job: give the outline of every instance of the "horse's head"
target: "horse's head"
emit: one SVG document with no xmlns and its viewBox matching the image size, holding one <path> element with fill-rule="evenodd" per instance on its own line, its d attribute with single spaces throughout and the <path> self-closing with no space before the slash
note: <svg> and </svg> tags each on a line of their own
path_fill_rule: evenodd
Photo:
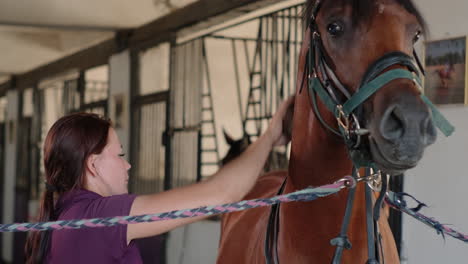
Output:
<svg viewBox="0 0 468 264">
<path fill-rule="evenodd" d="M 405 78 L 396 78 L 380 83 L 380 88 L 353 111 L 355 117 L 351 116 L 351 124 L 356 119 L 361 127 L 361 133 L 369 133 L 363 137 L 358 150 L 366 152 L 377 167 L 389 173 L 399 173 L 415 166 L 422 156 L 425 148 L 436 140 L 436 132 L 428 106 L 423 102 L 419 85 L 411 77 L 412 72 L 416 73 L 421 70 L 413 57 L 414 45 L 424 31 L 424 21 L 410 0 L 323 0 L 319 3 L 315 1 L 308 1 L 308 7 L 305 14 L 308 19 L 310 48 L 315 57 L 309 57 L 310 74 L 317 74 L 326 92 L 334 94 L 330 98 L 341 104 L 371 81 L 395 69 L 401 69 L 409 75 Z M 352 127 L 356 130 L 360 127 Z"/>
<path fill-rule="evenodd" d="M 243 137 L 241 139 L 237 140 L 233 139 L 224 129 L 223 131 L 224 137 L 226 142 L 229 146 L 229 150 L 225 156 L 221 161 L 221 165 L 225 166 L 224 165 L 236 158 L 247 149 L 250 144 L 252 143 L 250 137 L 244 133 Z"/>
</svg>

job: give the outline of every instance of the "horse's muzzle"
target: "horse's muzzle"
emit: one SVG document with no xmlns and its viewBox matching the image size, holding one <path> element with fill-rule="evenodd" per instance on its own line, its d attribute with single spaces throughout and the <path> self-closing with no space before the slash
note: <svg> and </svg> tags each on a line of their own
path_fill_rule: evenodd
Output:
<svg viewBox="0 0 468 264">
<path fill-rule="evenodd" d="M 425 148 L 435 142 L 437 135 L 435 127 L 432 121 L 429 109 L 418 97 L 411 94 L 403 94 L 388 103 L 381 115 L 374 118 L 375 123 L 373 124 L 372 135 L 370 142 L 370 149 L 375 163 L 380 167 L 388 172 L 396 172 L 400 173 L 408 169 L 415 167 L 423 155 Z"/>
</svg>

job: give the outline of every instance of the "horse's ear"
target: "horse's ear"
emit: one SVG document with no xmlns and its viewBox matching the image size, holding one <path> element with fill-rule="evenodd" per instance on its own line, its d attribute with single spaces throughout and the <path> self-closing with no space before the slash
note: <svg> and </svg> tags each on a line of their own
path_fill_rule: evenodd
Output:
<svg viewBox="0 0 468 264">
<path fill-rule="evenodd" d="M 249 146 L 251 143 L 250 136 L 245 133 L 244 134 L 244 135 L 242 139 L 242 142 L 243 146 Z"/>
<path fill-rule="evenodd" d="M 223 131 L 224 137 L 226 141 L 229 145 L 233 145 L 233 144 L 235 141 L 225 130 L 223 127 Z"/>
</svg>

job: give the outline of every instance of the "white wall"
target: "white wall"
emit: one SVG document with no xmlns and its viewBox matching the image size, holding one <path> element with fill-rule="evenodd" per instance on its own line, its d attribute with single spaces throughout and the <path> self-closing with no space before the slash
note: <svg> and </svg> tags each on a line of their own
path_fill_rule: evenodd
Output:
<svg viewBox="0 0 468 264">
<path fill-rule="evenodd" d="M 450 226 L 468 235 L 468 204 L 466 200 L 468 181 L 468 174 L 466 168 L 468 160 L 468 107 L 441 108 L 443 114 L 449 119 L 456 128 L 455 134 L 448 138 L 439 133 L 437 142 L 428 148 L 423 159 L 418 167 L 406 174 L 404 190 L 430 206 L 426 208 L 421 212 L 437 219 L 443 223 L 452 225 Z M 446 241 L 433 230 L 410 217 L 404 217 L 403 228 L 404 252 L 401 257 L 409 263 L 467 263 L 468 251 L 468 245 L 450 237 L 446 237 Z"/>
<path fill-rule="evenodd" d="M 16 173 L 17 137 L 18 115 L 18 104 L 19 96 L 18 91 L 11 91 L 10 89 L 7 93 L 6 132 L 5 161 L 4 182 L 2 193 L 4 200 L 4 209 L 2 223 L 14 223 L 14 206 L 15 205 L 14 196 Z M 13 255 L 13 233 L 3 233 L 3 246 L 2 250 L 4 261 L 12 261 Z"/>
<path fill-rule="evenodd" d="M 421 212 L 437 219 L 466 234 L 468 233 L 468 205 L 466 201 L 466 196 L 468 184 L 468 175 L 466 168 L 468 160 L 468 107 L 458 106 L 450 106 L 448 107 L 440 107 L 442 112 L 456 127 L 456 131 L 451 137 L 447 138 L 439 132 L 437 142 L 428 148 L 423 159 L 417 168 L 408 172 L 405 177 L 404 190 L 409 193 L 414 195 L 430 206 Z M 403 252 L 402 257 L 403 263 L 467 263 L 468 251 L 468 245 L 450 237 L 443 238 L 437 235 L 435 231 L 409 217 L 403 217 Z M 464 0 L 438 1 L 433 0 L 414 0 L 427 21 L 430 33 L 427 40 L 435 40 L 468 35 L 468 18 L 465 13 L 468 8 L 468 2 Z"/>
<path fill-rule="evenodd" d="M 205 220 L 187 226 L 181 227 L 175 230 L 171 231 L 168 239 L 167 256 L 167 264 L 207 264 L 216 263 L 217 254 L 220 235 L 220 222 L 216 221 Z"/>
<path fill-rule="evenodd" d="M 438 0 L 413 0 L 428 23 L 430 34 L 430 39 L 438 39 L 451 37 L 455 37 L 468 34 L 468 30 L 465 25 L 467 24 L 468 18 L 466 15 L 466 11 L 468 7 L 468 2 L 464 0 L 436 1 Z"/>
</svg>

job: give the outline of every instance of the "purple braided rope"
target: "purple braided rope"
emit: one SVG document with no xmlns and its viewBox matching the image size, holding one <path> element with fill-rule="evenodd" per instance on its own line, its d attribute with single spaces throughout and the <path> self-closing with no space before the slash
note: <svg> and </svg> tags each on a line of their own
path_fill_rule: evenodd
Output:
<svg viewBox="0 0 468 264">
<path fill-rule="evenodd" d="M 192 209 L 176 210 L 168 212 L 153 214 L 148 214 L 136 216 L 122 216 L 102 218 L 66 220 L 62 220 L 51 222 L 23 223 L 5 224 L 0 224 L 0 232 L 17 232 L 40 231 L 70 229 L 78 229 L 87 228 L 106 227 L 139 223 L 160 221 L 211 215 L 239 211 L 257 207 L 270 206 L 274 204 L 298 201 L 310 201 L 336 193 L 349 185 L 346 185 L 355 180 L 348 176 L 341 180 L 335 183 L 314 188 L 307 188 L 303 190 L 284 195 L 276 196 L 271 198 L 250 200 L 214 206 L 206 206 Z"/>
<path fill-rule="evenodd" d="M 386 203 L 392 208 L 399 211 L 403 212 L 409 215 L 432 228 L 436 230 L 438 234 L 444 235 L 445 234 L 462 241 L 468 244 L 468 235 L 465 235 L 441 223 L 433 218 L 424 215 L 418 212 L 407 207 L 405 201 L 399 196 L 392 192 L 388 192 L 385 199 Z"/>
</svg>

